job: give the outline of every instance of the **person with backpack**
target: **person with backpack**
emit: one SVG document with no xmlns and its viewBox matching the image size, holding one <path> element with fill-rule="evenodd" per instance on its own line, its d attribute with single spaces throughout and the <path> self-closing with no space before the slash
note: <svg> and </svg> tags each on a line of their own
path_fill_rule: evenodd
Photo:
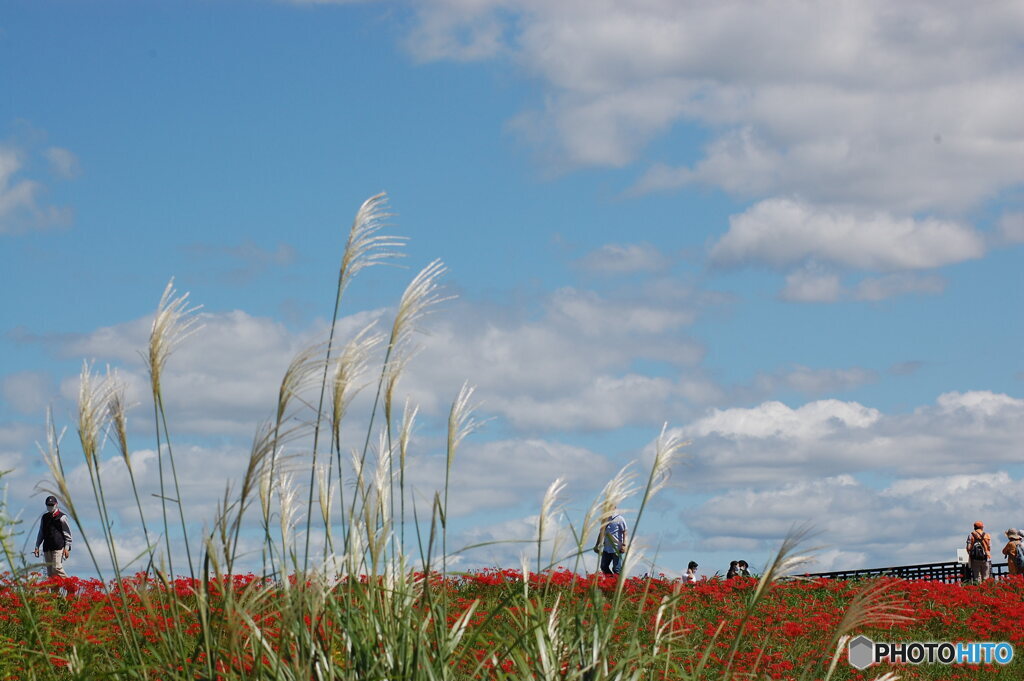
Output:
<svg viewBox="0 0 1024 681">
<path fill-rule="evenodd" d="M 71 549 L 72 537 L 67 517 L 59 509 L 56 497 L 51 495 L 44 500 L 47 510 L 41 517 L 33 554 L 38 557 L 42 546 L 47 572 L 47 577 L 59 576 L 64 578 L 68 577 L 63 567 L 63 561 L 68 559 Z"/>
<path fill-rule="evenodd" d="M 966 544 L 973 581 L 978 582 L 991 578 L 991 535 L 984 531 L 984 524 L 981 520 L 974 523 L 974 528 L 967 538 Z"/>
<path fill-rule="evenodd" d="M 1024 546 L 1022 546 L 1022 537 L 1016 528 L 1010 528 L 1005 533 L 1008 540 L 1002 551 L 1007 560 L 1008 571 L 1010 576 L 1018 575 L 1024 573 Z"/>
</svg>

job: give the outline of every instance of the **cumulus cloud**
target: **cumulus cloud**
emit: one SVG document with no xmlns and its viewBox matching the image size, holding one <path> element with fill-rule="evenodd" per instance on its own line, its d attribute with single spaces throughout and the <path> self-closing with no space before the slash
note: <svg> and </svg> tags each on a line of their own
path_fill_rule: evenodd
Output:
<svg viewBox="0 0 1024 681">
<path fill-rule="evenodd" d="M 675 413 L 712 402 L 723 394 L 721 388 L 703 376 L 696 366 L 703 356 L 703 347 L 686 333 L 702 302 L 694 292 L 644 290 L 610 299 L 590 291 L 566 288 L 549 295 L 542 315 L 526 319 L 472 304 L 458 305 L 446 319 L 438 321 L 421 343 L 422 351 L 401 385 L 426 409 L 433 408 L 439 388 L 446 387 L 446 394 L 454 395 L 461 380 L 471 379 L 490 413 L 504 417 L 513 427 L 523 430 L 608 430 L 624 425 L 657 425 Z M 635 369 L 636 362 L 650 362 L 660 369 L 648 373 Z"/>
<path fill-rule="evenodd" d="M 45 199 L 47 188 L 41 181 L 27 176 L 28 166 L 26 153 L 17 147 L 0 144 L 0 234 L 14 234 L 34 230 L 65 226 L 71 223 L 71 211 L 65 207 L 60 207 L 47 203 Z M 59 150 L 56 156 L 63 162 L 70 163 L 74 156 L 65 150 Z M 54 161 L 54 166 L 62 176 L 68 177 L 64 171 L 71 168 Z"/>
<path fill-rule="evenodd" d="M 433 1 L 418 5 L 419 20 L 410 37 L 410 47 L 419 58 L 464 60 L 507 57 L 547 86 L 544 106 L 519 116 L 515 125 L 569 164 L 621 165 L 635 160 L 643 147 L 676 124 L 698 125 L 710 137 L 703 158 L 692 164 L 655 168 L 638 184 L 644 191 L 700 182 L 746 196 L 787 195 L 799 190 L 809 201 L 884 206 L 901 211 L 960 210 L 1024 181 L 1019 155 L 1024 129 L 1013 94 L 1024 86 L 1024 68 L 1016 45 L 1024 14 L 1013 0 L 991 3 L 982 13 L 965 13 L 957 3 L 906 2 L 895 5 L 880 0 L 837 8 L 780 0 L 753 6 L 737 0 L 707 4 L 663 0 L 617 3 L 570 0 L 554 3 L 537 0 Z"/>
<path fill-rule="evenodd" d="M 449 500 L 452 515 L 459 516 L 501 508 L 516 508 L 525 503 L 539 506 L 545 490 L 557 478 L 564 478 L 570 483 L 566 491 L 567 496 L 592 494 L 614 473 L 615 465 L 604 456 L 581 447 L 535 438 L 486 441 L 469 441 L 457 456 L 457 464 L 452 471 Z M 409 476 L 428 505 L 433 491 L 443 488 L 445 465 L 443 456 L 420 456 L 411 465 Z"/>
<path fill-rule="evenodd" d="M 191 244 L 185 247 L 185 252 L 195 258 L 219 264 L 226 259 L 237 262 L 237 266 L 224 270 L 220 277 L 221 280 L 237 285 L 245 285 L 271 268 L 290 266 L 296 262 L 298 255 L 294 247 L 288 244 L 281 243 L 272 249 L 265 248 L 251 241 L 244 241 L 236 246 L 222 246 L 204 243 Z"/>
<path fill-rule="evenodd" d="M 31 414 L 41 417 L 47 406 L 53 398 L 55 393 L 55 388 L 52 377 L 42 372 L 24 371 L 7 375 L 0 379 L 0 391 L 6 403 L 21 414 Z"/>
<path fill-rule="evenodd" d="M 271 413 L 276 403 L 278 386 L 288 364 L 299 351 L 319 340 L 323 329 L 311 329 L 308 334 L 293 334 L 282 323 L 266 318 L 254 317 L 242 311 L 200 315 L 201 327 L 175 350 L 168 361 L 163 381 L 165 403 L 179 431 L 192 434 L 251 434 L 257 421 Z M 61 340 L 61 355 L 114 364 L 128 385 L 128 397 L 131 402 L 146 402 L 149 398 L 148 376 L 141 354 L 148 346 L 152 317 L 146 317 Z M 347 318 L 340 326 L 340 338 L 353 333 L 357 324 L 370 322 L 375 312 Z M 78 377 L 74 376 L 62 380 L 61 393 L 69 400 L 76 399 L 78 392 Z"/>
<path fill-rule="evenodd" d="M 831 399 L 811 402 L 794 408 L 773 400 L 751 408 L 715 409 L 680 430 L 683 437 L 694 440 L 689 452 L 695 469 L 689 473 L 707 485 L 770 484 L 805 476 L 826 476 L 870 470 L 889 475 L 956 474 L 977 474 L 1013 463 L 1024 433 L 1024 400 L 986 391 L 943 393 L 933 405 L 921 407 L 908 414 L 886 414 L 861 404 Z"/>
<path fill-rule="evenodd" d="M 1001 529 L 1019 525 L 1015 500 L 1024 490 L 1024 481 L 1003 472 L 905 478 L 875 489 L 850 475 L 842 474 L 820 479 L 802 479 L 766 489 L 747 488 L 730 490 L 687 512 L 686 521 L 707 549 L 732 549 L 738 545 L 750 549 L 771 550 L 793 527 L 812 521 L 818 533 L 813 542 L 827 548 L 809 570 L 849 569 L 956 560 L 956 549 L 962 548 L 974 520 L 982 517 L 993 534 L 996 554 L 1001 547 Z"/>
<path fill-rule="evenodd" d="M 908 294 L 935 295 L 943 292 L 945 288 L 945 281 L 942 277 L 934 275 L 928 276 L 922 276 L 906 273 L 866 278 L 856 286 L 852 296 L 857 300 L 876 301 Z"/>
<path fill-rule="evenodd" d="M 859 387 L 877 381 L 878 377 L 877 372 L 859 367 L 855 367 L 843 369 L 814 369 L 803 366 L 796 366 L 790 370 L 773 375 L 774 379 L 786 387 L 806 394 L 817 395 L 839 392 Z"/>
<path fill-rule="evenodd" d="M 998 233 L 1004 242 L 1013 244 L 1024 243 L 1024 213 L 1008 213 L 1000 218 L 998 225 Z"/>
<path fill-rule="evenodd" d="M 649 244 L 608 244 L 586 255 L 578 261 L 578 265 L 583 269 L 590 272 L 609 275 L 658 272 L 665 270 L 670 265 L 670 259 L 653 245 Z"/>
<path fill-rule="evenodd" d="M 722 399 L 726 392 L 697 367 L 705 350 L 687 331 L 703 306 L 717 303 L 694 289 L 660 281 L 621 288 L 608 297 L 586 289 L 563 288 L 548 295 L 539 314 L 524 315 L 522 311 L 463 302 L 450 303 L 445 315 L 433 318 L 428 334 L 418 337 L 418 352 L 403 374 L 399 396 L 408 395 L 428 416 L 443 414 L 464 380 L 473 381 L 489 415 L 501 416 L 514 430 L 610 430 L 629 425 L 654 426 Z M 173 353 L 164 374 L 164 400 L 178 431 L 192 435 L 219 434 L 245 435 L 273 409 L 281 376 L 294 354 L 327 336 L 322 323 L 296 334 L 277 321 L 234 311 L 200 314 L 201 328 Z M 133 403 L 149 402 L 148 376 L 140 353 L 147 347 L 152 317 L 148 316 L 83 334 L 50 337 L 24 336 L 23 341 L 45 344 L 61 357 L 89 360 L 118 367 Z M 375 319 L 387 327 L 389 311 L 375 310 L 341 319 L 338 338 L 344 340 Z M 73 403 L 78 393 L 78 376 L 69 376 L 60 381 L 60 395 Z M 8 377 L 9 392 L 28 379 Z"/>
<path fill-rule="evenodd" d="M 77 156 L 72 152 L 66 149 L 58 147 L 49 147 L 44 153 L 51 166 L 53 173 L 58 176 L 63 178 L 70 179 L 77 177 L 80 172 L 80 165 Z"/>
<path fill-rule="evenodd" d="M 788 199 L 769 199 L 756 204 L 743 213 L 730 217 L 730 229 L 711 249 L 711 260 L 720 265 L 759 263 L 774 267 L 797 264 L 810 259 L 845 267 L 888 271 L 932 268 L 981 257 L 985 251 L 983 238 L 973 230 L 956 222 L 934 219 L 897 218 L 885 213 L 858 215 L 837 209 L 827 209 Z"/>
<path fill-rule="evenodd" d="M 779 296 L 784 300 L 795 302 L 834 302 L 839 299 L 842 292 L 842 287 L 839 276 L 835 273 L 827 272 L 812 264 L 811 266 L 796 270 L 787 275 L 785 286 Z"/>
</svg>

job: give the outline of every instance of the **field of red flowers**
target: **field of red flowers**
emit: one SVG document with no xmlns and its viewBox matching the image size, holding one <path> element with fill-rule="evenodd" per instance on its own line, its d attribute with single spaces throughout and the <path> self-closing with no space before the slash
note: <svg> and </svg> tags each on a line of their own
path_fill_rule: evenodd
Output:
<svg viewBox="0 0 1024 681">
<path fill-rule="evenodd" d="M 579 576 L 564 570 L 529 575 L 525 584 L 518 570 L 486 570 L 443 579 L 432 575 L 425 593 L 433 600 L 433 609 L 418 601 L 401 606 L 447 616 L 446 627 L 465 629 L 457 647 L 443 653 L 454 678 L 536 678 L 543 662 L 556 678 L 571 678 L 580 665 L 570 649 L 562 660 L 536 660 L 534 639 L 542 634 L 549 643 L 570 640 L 569 630 L 588 630 L 612 609 L 616 614 L 602 651 L 604 669 L 613 674 L 620 660 L 632 667 L 631 650 L 664 648 L 656 666 L 617 670 L 640 673 L 638 678 L 768 679 L 824 678 L 836 650 L 834 633 L 859 592 L 872 587 L 886 600 L 865 609 L 865 622 L 855 630 L 879 641 L 1007 641 L 1019 651 L 1024 642 L 1024 581 L 992 581 L 979 586 L 893 580 L 862 582 L 796 580 L 776 583 L 751 607 L 756 579 L 708 580 L 691 586 L 666 578 L 616 580 L 597 576 Z M 280 678 L 257 645 L 237 644 L 241 634 L 275 648 L 297 645 L 281 628 L 282 600 L 302 585 L 281 586 L 250 575 L 199 582 L 182 578 L 166 584 L 140 574 L 113 586 L 94 580 L 0 582 L 0 679 L 40 678 Z M 876 665 L 860 673 L 848 665 L 844 650 L 832 679 L 867 680 L 893 670 L 903 679 L 1024 678 L 1024 663 L 1016 658 L 1010 665 Z M 305 678 L 359 678 L 358 652 L 346 630 L 343 611 L 328 608 L 305 617 L 306 624 L 332 653 L 326 668 Z M 351 600 L 351 589 L 379 588 L 365 579 L 358 585 L 342 582 L 334 586 L 337 601 L 361 608 L 378 600 Z M 226 616 L 219 604 L 228 597 L 241 598 L 249 611 L 243 616 Z M 872 625 L 872 613 L 904 613 L 910 620 L 882 616 Z M 182 651 L 169 667 L 167 650 Z M 215 660 L 203 659 L 216 650 L 227 651 Z M 544 627 L 530 626 L 539 613 Z"/>
</svg>

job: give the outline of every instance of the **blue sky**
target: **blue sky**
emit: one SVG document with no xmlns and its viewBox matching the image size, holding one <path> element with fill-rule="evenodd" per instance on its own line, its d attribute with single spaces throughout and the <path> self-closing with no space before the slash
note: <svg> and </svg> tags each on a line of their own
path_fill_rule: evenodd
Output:
<svg viewBox="0 0 1024 681">
<path fill-rule="evenodd" d="M 153 445 L 139 359 L 152 313 L 169 278 L 202 307 L 204 327 L 175 355 L 168 369 L 172 428 L 187 450 L 184 478 L 197 525 L 208 518 L 223 482 L 239 475 L 254 424 L 271 413 L 279 376 L 293 354 L 324 332 L 346 230 L 362 200 L 382 190 L 390 196 L 392 232 L 410 237 L 402 269 L 373 268 L 360 275 L 346 297 L 342 328 L 391 312 L 409 277 L 436 257 L 445 261 L 447 291 L 458 296 L 430 316 L 402 388 L 422 409 L 420 481 L 424 495 L 436 480 L 437 427 L 463 380 L 475 385 L 487 427 L 466 440 L 458 483 L 459 531 L 466 540 L 528 536 L 543 490 L 558 475 L 568 479 L 566 509 L 579 515 L 614 470 L 645 453 L 664 422 L 692 443 L 641 535 L 659 569 L 674 575 L 695 557 L 709 574 L 735 557 L 763 561 L 791 524 L 810 519 L 826 539 L 817 566 L 843 568 L 892 562 L 892 535 L 909 562 L 948 559 L 977 515 L 999 530 L 1018 525 L 1024 412 L 1021 246 L 1024 241 L 1024 127 L 1016 95 L 1024 85 L 1024 13 L 1011 1 L 968 13 L 955 3 L 843 3 L 828 8 L 781 0 L 764 4 L 505 0 L 335 3 L 253 2 L 5 2 L 0 13 L 0 262 L 4 285 L 0 356 L 0 461 L 10 472 L 9 506 L 33 517 L 46 474 L 35 448 L 48 404 L 59 422 L 72 423 L 81 359 L 117 366 L 134 390 L 133 433 L 141 475 L 151 483 Z M 465 558 L 465 565 L 518 562 L 513 546 Z M 125 545 L 138 545 L 137 531 L 125 515 Z"/>
</svg>

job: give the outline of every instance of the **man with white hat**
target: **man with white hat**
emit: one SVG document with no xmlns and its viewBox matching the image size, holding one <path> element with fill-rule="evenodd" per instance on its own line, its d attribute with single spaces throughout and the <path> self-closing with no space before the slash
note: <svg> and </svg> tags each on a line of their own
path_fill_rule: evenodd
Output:
<svg viewBox="0 0 1024 681">
<path fill-rule="evenodd" d="M 1022 541 L 1022 537 L 1016 528 L 1010 528 L 1005 533 L 1008 540 L 1002 551 L 1007 560 L 1008 572 L 1011 577 L 1022 573 L 1022 564 L 1018 561 L 1019 551 L 1019 547 Z"/>
</svg>

